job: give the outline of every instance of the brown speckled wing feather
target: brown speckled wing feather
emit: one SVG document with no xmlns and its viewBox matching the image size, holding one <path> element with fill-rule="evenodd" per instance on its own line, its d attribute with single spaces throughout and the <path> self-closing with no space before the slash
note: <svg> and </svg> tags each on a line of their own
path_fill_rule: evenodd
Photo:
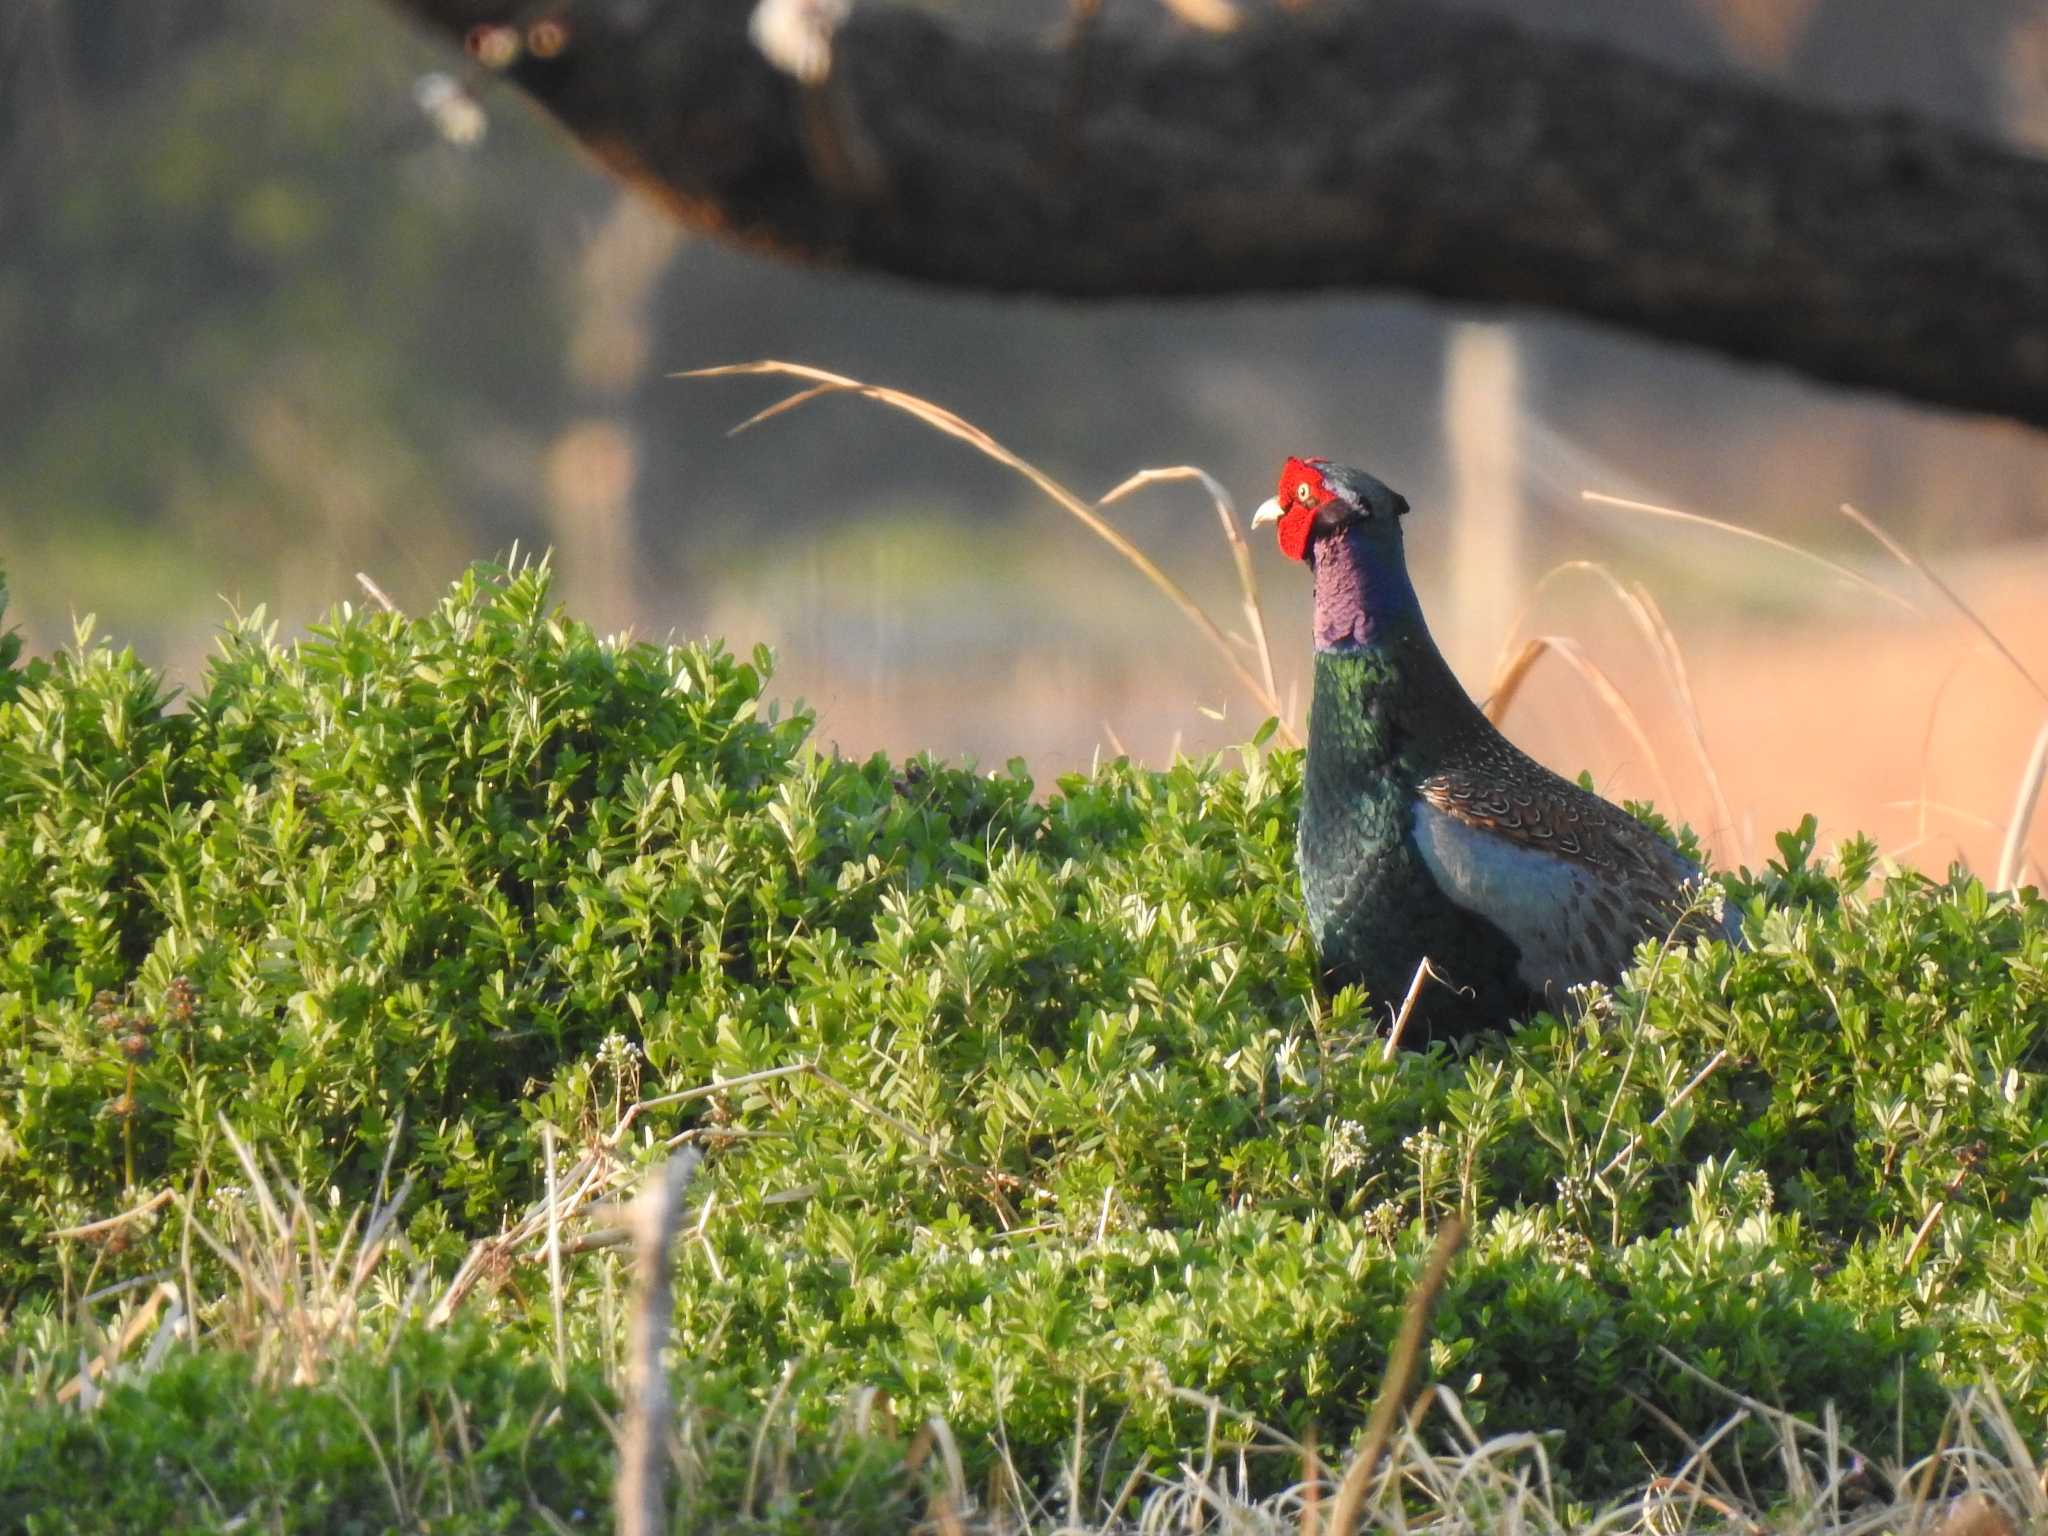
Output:
<svg viewBox="0 0 2048 1536">
<path fill-rule="evenodd" d="M 1558 914 L 1563 931 L 1542 935 L 1544 949 L 1557 949 L 1564 967 L 1617 975 L 1640 940 L 1670 932 L 1686 913 L 1699 870 L 1651 830 L 1625 812 L 1549 771 L 1501 739 L 1477 761 L 1430 776 L 1417 789 L 1421 802 L 1464 827 L 1530 853 L 1548 855 L 1580 873 L 1566 887 L 1572 894 Z M 1704 933 L 1708 926 L 1695 919 L 1684 924 L 1686 934 Z"/>
</svg>

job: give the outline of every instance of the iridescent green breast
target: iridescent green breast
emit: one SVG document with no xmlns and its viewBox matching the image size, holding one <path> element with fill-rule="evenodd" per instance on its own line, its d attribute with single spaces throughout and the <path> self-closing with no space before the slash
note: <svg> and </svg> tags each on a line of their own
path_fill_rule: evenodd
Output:
<svg viewBox="0 0 2048 1536">
<path fill-rule="evenodd" d="M 1372 647 L 1318 655 L 1298 849 L 1306 904 L 1328 985 L 1363 984 L 1378 1010 L 1398 1010 L 1425 955 L 1444 981 L 1424 984 L 1404 1038 L 1418 1042 L 1498 1025 L 1536 1001 L 1518 979 L 1516 947 L 1496 925 L 1451 901 L 1432 876 L 1416 844 L 1412 825 L 1421 765 L 1414 759 L 1423 737 L 1403 715 L 1399 648 Z"/>
</svg>

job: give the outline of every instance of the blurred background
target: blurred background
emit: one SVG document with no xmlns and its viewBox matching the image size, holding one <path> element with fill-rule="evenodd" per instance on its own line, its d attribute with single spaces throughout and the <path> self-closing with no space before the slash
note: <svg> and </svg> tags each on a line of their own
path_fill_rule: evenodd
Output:
<svg viewBox="0 0 2048 1536">
<path fill-rule="evenodd" d="M 1025 758 L 1044 779 L 1120 751 L 1149 762 L 1246 739 L 1263 714 L 1177 612 L 1073 520 L 984 458 L 872 403 L 825 400 L 734 439 L 726 429 L 777 396 L 771 382 L 673 380 L 681 369 L 776 356 L 911 390 L 957 411 L 1089 498 L 1146 465 L 1201 464 L 1249 510 L 1290 452 L 1364 464 L 1410 496 L 1412 563 L 1439 636 L 1475 694 L 1531 634 L 1572 636 L 1641 718 L 1639 738 L 1576 670 L 1546 656 L 1514 698 L 1505 728 L 1544 760 L 1615 795 L 1650 796 L 1699 827 L 1724 861 L 1756 861 L 1809 808 L 1831 838 L 1862 828 L 1911 863 L 1995 866 L 2043 699 L 1948 606 L 1838 511 L 1850 501 L 1929 559 L 2036 675 L 2048 676 L 2048 435 L 1838 391 L 1530 313 L 1474 313 L 1400 297 L 1090 307 L 979 298 L 776 264 L 681 233 L 526 106 L 370 0 L 8 0 L 0 9 L 0 558 L 12 587 L 7 617 L 38 651 L 67 645 L 81 615 L 190 686 L 225 616 L 258 605 L 296 634 L 372 576 L 401 608 L 423 608 L 470 559 L 552 547 L 564 602 L 602 630 L 775 646 L 778 694 L 816 707 L 822 740 L 845 750 Z M 2035 150 L 2048 149 L 2048 11 L 2036 0 L 1872 7 L 1861 0 L 1496 0 L 1529 25 L 1583 32 L 1697 72 L 1747 72 L 1804 97 L 1930 114 Z M 1246 628 L 1216 513 L 1196 487 L 1161 485 L 1115 505 L 1110 516 L 1240 635 Z M 1305 573 L 1254 540 L 1281 694 L 1299 724 L 1308 659 Z M 1919 612 L 1760 545 L 1583 499 L 1583 491 L 1654 501 L 1773 534 L 1868 574 Z M 1644 584 L 1671 620 L 1696 715 L 1599 571 Z M 1054 25 L 1058 6 L 956 0 L 961 26 Z"/>
</svg>

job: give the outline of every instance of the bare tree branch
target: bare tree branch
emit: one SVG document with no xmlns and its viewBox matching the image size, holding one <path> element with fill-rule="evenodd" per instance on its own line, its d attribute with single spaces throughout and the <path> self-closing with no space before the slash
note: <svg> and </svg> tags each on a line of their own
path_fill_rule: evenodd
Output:
<svg viewBox="0 0 2048 1536">
<path fill-rule="evenodd" d="M 516 49 L 506 71 L 616 171 L 655 190 L 688 225 L 786 255 L 970 288 L 1098 298 L 1401 287 L 1468 302 L 1539 305 L 1847 383 L 2048 425 L 2048 164 L 1911 117 L 1802 105 L 1738 80 L 1695 80 L 1625 54 L 1419 0 L 1317 5 L 1256 16 L 1224 35 L 1177 24 L 1155 4 L 1103 13 L 1074 43 L 979 34 L 942 17 L 868 0 L 837 29 L 825 82 L 807 87 L 770 66 L 746 35 L 754 0 L 565 0 L 538 10 L 509 0 L 395 0 L 454 37 L 518 42 L 541 19 L 546 49 Z"/>
</svg>

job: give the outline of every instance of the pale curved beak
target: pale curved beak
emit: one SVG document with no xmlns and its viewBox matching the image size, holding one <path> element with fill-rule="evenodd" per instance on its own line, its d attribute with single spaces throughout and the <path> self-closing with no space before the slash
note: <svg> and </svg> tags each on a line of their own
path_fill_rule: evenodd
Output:
<svg viewBox="0 0 2048 1536">
<path fill-rule="evenodd" d="M 1255 528 L 1278 521 L 1283 516 L 1283 511 L 1276 497 L 1269 497 L 1255 509 L 1251 519 L 1251 526 Z"/>
</svg>

